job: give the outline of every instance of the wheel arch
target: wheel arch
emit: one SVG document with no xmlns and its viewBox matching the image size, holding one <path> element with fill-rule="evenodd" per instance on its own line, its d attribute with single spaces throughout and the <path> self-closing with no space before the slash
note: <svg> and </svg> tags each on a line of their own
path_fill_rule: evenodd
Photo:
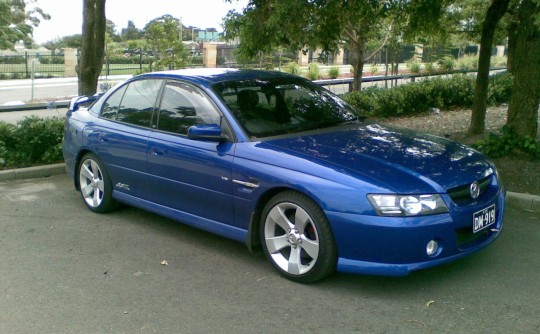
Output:
<svg viewBox="0 0 540 334">
<path fill-rule="evenodd" d="M 277 187 L 266 190 L 259 198 L 256 204 L 252 213 L 248 229 L 248 234 L 246 242 L 248 248 L 252 253 L 255 247 L 256 248 L 261 246 L 261 241 L 259 235 L 261 224 L 261 217 L 264 209 L 268 202 L 274 197 L 279 194 L 284 192 L 289 191 L 295 192 L 301 195 L 305 196 L 314 202 L 321 210 L 324 214 L 324 211 L 319 203 L 319 199 L 308 192 L 304 191 L 292 187 L 280 186 L 282 187 Z"/>
<path fill-rule="evenodd" d="M 89 153 L 95 154 L 95 153 L 88 149 L 84 149 L 80 151 L 79 151 L 76 157 L 75 162 L 74 171 L 75 169 L 74 178 L 74 184 L 75 188 L 79 191 L 80 190 L 80 186 L 78 174 L 79 167 L 83 156 L 84 156 Z"/>
</svg>

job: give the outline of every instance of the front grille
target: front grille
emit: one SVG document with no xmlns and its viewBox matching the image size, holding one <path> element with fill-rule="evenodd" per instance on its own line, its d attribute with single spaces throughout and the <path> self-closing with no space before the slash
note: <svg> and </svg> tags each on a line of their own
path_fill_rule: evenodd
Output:
<svg viewBox="0 0 540 334">
<path fill-rule="evenodd" d="M 465 185 L 460 186 L 450 189 L 448 192 L 449 195 L 454 202 L 459 205 L 466 205 L 476 200 L 471 198 L 470 191 L 470 184 Z M 491 175 L 477 181 L 480 187 L 480 197 L 484 193 L 490 184 L 492 175 Z"/>
<path fill-rule="evenodd" d="M 473 233 L 472 226 L 469 227 L 456 229 L 456 239 L 457 244 L 460 249 L 466 249 L 472 246 L 478 242 L 483 241 L 490 236 L 492 232 L 491 233 L 490 227 L 476 233 Z"/>
</svg>

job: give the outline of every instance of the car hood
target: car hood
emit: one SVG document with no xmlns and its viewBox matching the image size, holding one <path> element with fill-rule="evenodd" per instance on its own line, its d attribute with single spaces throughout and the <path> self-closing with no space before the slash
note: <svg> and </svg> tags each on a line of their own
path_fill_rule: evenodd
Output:
<svg viewBox="0 0 540 334">
<path fill-rule="evenodd" d="M 267 140 L 263 145 L 285 152 L 327 165 L 332 165 L 356 174 L 360 174 L 394 191 L 402 193 L 414 191 L 422 192 L 429 191 L 443 192 L 455 187 L 471 183 L 494 173 L 494 167 L 484 156 L 469 147 L 438 137 L 409 130 L 393 128 L 377 124 L 357 124 L 340 128 L 336 131 L 312 133 L 298 137 Z"/>
</svg>

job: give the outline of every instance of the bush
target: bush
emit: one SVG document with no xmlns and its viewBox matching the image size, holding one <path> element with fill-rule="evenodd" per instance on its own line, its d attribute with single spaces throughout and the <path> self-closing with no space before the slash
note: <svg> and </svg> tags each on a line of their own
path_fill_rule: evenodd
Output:
<svg viewBox="0 0 540 334">
<path fill-rule="evenodd" d="M 320 68 L 318 64 L 316 63 L 310 63 L 308 67 L 308 71 L 307 75 L 308 79 L 312 80 L 316 80 L 320 78 L 321 77 Z"/>
<path fill-rule="evenodd" d="M 437 70 L 435 64 L 431 62 L 429 62 L 425 64 L 425 71 L 429 73 L 432 73 L 436 71 Z"/>
<path fill-rule="evenodd" d="M 519 139 L 504 127 L 501 135 L 489 134 L 486 139 L 472 146 L 492 158 L 497 158 L 505 156 L 516 156 L 526 158 L 530 160 L 540 160 L 540 142 L 539 142 L 532 138 Z"/>
<path fill-rule="evenodd" d="M 475 76 L 455 75 L 449 79 L 437 78 L 399 86 L 389 89 L 373 87 L 365 89 L 360 92 L 354 92 L 343 95 L 345 100 L 359 111 L 368 115 L 383 117 L 388 117 L 413 114 L 424 112 L 433 107 L 444 109 L 455 107 L 471 107 L 473 101 L 475 82 Z M 490 78 L 488 94 L 488 102 L 492 105 L 509 101 L 512 83 L 511 77 L 507 74 L 498 74 Z"/>
<path fill-rule="evenodd" d="M 412 73 L 420 73 L 421 69 L 421 63 L 417 61 L 411 60 L 412 61 L 408 61 L 406 64 L 407 69 Z"/>
<path fill-rule="evenodd" d="M 40 118 L 36 116 L 32 116 L 19 121 L 16 125 L 0 122 L 0 169 L 19 167 L 25 167 L 62 161 L 62 149 L 61 145 L 63 134 L 64 121 L 61 117 L 47 118 Z"/>
<path fill-rule="evenodd" d="M 295 62 L 290 62 L 286 67 L 286 72 L 293 75 L 299 75 L 300 73 L 300 66 Z"/>
<path fill-rule="evenodd" d="M 43 56 L 39 57 L 39 62 L 42 64 L 55 64 L 59 65 L 60 64 L 64 64 L 65 62 L 64 56 L 60 56 L 46 55 L 48 56 Z"/>
<path fill-rule="evenodd" d="M 491 57 L 491 61 L 490 63 L 492 67 L 507 67 L 507 57 L 503 56 L 504 57 L 498 56 L 493 56 Z"/>
<path fill-rule="evenodd" d="M 494 75 L 490 77 L 490 83 L 488 87 L 488 99 L 487 101 L 489 105 L 499 105 L 503 103 L 508 103 L 510 100 L 513 84 L 513 76 L 508 72 L 503 72 Z"/>
<path fill-rule="evenodd" d="M 457 60 L 457 68 L 464 71 L 471 70 L 476 70 L 478 67 L 478 57 L 475 55 L 467 55 L 462 57 Z"/>
<path fill-rule="evenodd" d="M 378 64 L 374 63 L 373 62 L 370 66 L 370 73 L 371 71 L 372 75 L 376 75 L 378 72 L 379 71 Z"/>
<path fill-rule="evenodd" d="M 331 79 L 335 79 L 339 77 L 340 73 L 340 68 L 338 67 L 331 67 L 328 72 L 329 76 Z"/>
<path fill-rule="evenodd" d="M 445 56 L 447 57 L 442 58 L 438 61 L 441 69 L 448 72 L 455 70 L 456 62 L 454 58 L 450 56 Z"/>
</svg>

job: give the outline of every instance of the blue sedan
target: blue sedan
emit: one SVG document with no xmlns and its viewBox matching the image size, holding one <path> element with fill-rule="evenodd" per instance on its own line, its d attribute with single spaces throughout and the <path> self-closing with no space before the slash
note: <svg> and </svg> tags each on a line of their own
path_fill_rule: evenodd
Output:
<svg viewBox="0 0 540 334">
<path fill-rule="evenodd" d="M 63 146 L 66 168 L 88 209 L 97 213 L 109 212 L 121 203 L 141 208 L 246 244 L 250 249 L 260 245 L 269 261 L 281 275 L 298 282 L 311 282 L 324 278 L 335 271 L 396 276 L 455 260 L 486 247 L 498 237 L 503 225 L 505 192 L 493 163 L 471 148 L 437 137 L 369 122 L 340 98 L 305 79 L 278 72 L 226 69 L 199 69 L 162 72 L 140 75 L 121 83 L 101 96 L 74 99 L 67 114 Z"/>
</svg>

